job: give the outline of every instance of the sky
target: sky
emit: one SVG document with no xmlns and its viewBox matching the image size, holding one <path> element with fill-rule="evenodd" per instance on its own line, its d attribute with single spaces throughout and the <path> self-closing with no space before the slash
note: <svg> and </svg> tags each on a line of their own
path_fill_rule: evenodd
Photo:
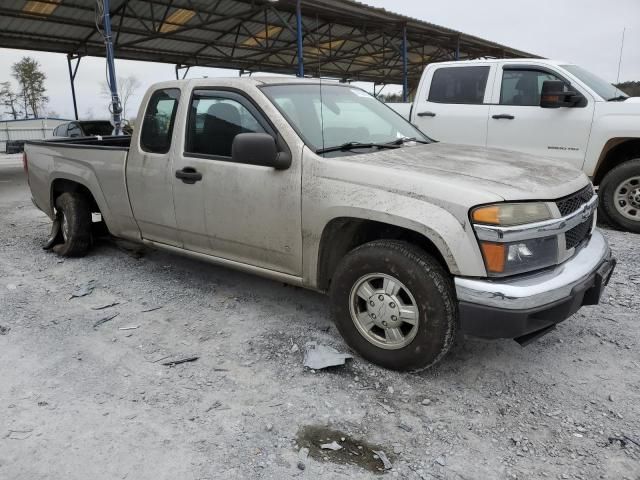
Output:
<svg viewBox="0 0 640 480">
<path fill-rule="evenodd" d="M 367 4 L 426 21 L 549 58 L 559 59 L 578 64 L 612 83 L 617 80 L 622 32 L 626 28 L 619 81 L 640 80 L 640 0 L 541 0 L 535 1 L 493 0 L 457 0 L 454 8 L 452 2 L 417 0 L 362 0 Z M 66 59 L 65 55 L 20 50 L 0 49 L 0 82 L 10 80 L 10 65 L 27 55 L 38 60 L 47 77 L 45 85 L 50 99 L 48 107 L 49 112 L 64 118 L 73 118 L 73 108 Z M 109 100 L 100 95 L 105 76 L 105 60 L 100 58 L 85 57 L 81 61 L 76 79 L 76 90 L 80 118 L 108 118 L 107 107 Z M 146 88 L 155 82 L 175 78 L 174 65 L 117 60 L 116 69 L 120 77 L 134 76 L 140 80 L 141 87 L 129 102 L 127 117 L 133 117 Z M 192 68 L 187 77 L 238 76 L 238 71 L 207 68 Z"/>
</svg>

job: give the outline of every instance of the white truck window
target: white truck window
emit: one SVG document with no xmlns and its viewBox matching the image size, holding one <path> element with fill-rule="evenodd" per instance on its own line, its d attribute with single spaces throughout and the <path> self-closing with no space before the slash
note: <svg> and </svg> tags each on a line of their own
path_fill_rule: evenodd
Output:
<svg viewBox="0 0 640 480">
<path fill-rule="evenodd" d="M 534 70 L 503 70 L 500 98 L 500 105 L 527 106 L 539 106 L 542 87 L 544 81 L 551 80 L 562 80 L 552 74 L 547 72 Z"/>
<path fill-rule="evenodd" d="M 445 67 L 437 69 L 434 73 L 429 92 L 428 101 L 436 103 L 463 104 L 483 104 L 488 75 L 490 70 L 490 66 L 466 66 L 464 67 Z"/>
<path fill-rule="evenodd" d="M 180 91 L 179 89 L 162 89 L 153 93 L 150 99 L 146 110 L 141 132 L 140 141 L 141 148 L 145 151 L 153 153 L 166 153 L 170 150 L 172 133 L 178 102 Z"/>
</svg>

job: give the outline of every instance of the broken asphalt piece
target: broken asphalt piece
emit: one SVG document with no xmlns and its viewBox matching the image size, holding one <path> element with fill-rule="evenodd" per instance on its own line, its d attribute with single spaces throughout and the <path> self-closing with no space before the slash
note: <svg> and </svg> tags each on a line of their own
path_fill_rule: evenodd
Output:
<svg viewBox="0 0 640 480">
<path fill-rule="evenodd" d="M 323 345 L 318 345 L 316 341 L 305 343 L 304 366 L 314 370 L 318 370 L 326 368 L 344 365 L 347 359 L 351 359 L 353 358 L 350 354 L 341 353 L 329 346 Z"/>
<path fill-rule="evenodd" d="M 112 302 L 112 303 L 96 306 L 91 307 L 92 310 L 101 310 L 109 308 L 115 306 L 119 305 L 119 302 Z"/>
<path fill-rule="evenodd" d="M 392 469 L 392 464 L 386 455 L 384 451 L 380 450 L 379 451 L 373 450 L 373 453 L 376 454 L 383 464 L 383 469 L 388 470 Z"/>
<path fill-rule="evenodd" d="M 170 360 L 162 363 L 162 365 L 167 366 L 172 366 L 184 363 L 193 362 L 199 359 L 199 356 L 188 356 L 190 357 L 185 357 L 173 360 Z"/>
<path fill-rule="evenodd" d="M 98 320 L 94 323 L 93 328 L 95 329 L 99 326 L 110 321 L 119 315 L 119 311 L 115 313 L 110 315 L 108 315 Z"/>
<path fill-rule="evenodd" d="M 33 430 L 31 429 L 27 429 L 29 430 L 9 430 L 8 434 L 3 437 L 12 440 L 24 440 L 28 438 L 32 435 Z"/>
<path fill-rule="evenodd" d="M 90 281 L 86 283 L 86 284 L 79 287 L 72 293 L 69 299 L 77 298 L 86 296 L 92 293 L 95 287 L 95 280 L 90 280 Z"/>
<path fill-rule="evenodd" d="M 0 325 L 0 335 L 7 335 L 11 329 L 10 327 L 5 327 L 7 326 Z"/>
<path fill-rule="evenodd" d="M 333 441 L 333 442 L 325 444 L 320 444 L 321 449 L 328 450 L 332 450 L 334 451 L 341 450 L 343 447 L 335 441 Z"/>
</svg>

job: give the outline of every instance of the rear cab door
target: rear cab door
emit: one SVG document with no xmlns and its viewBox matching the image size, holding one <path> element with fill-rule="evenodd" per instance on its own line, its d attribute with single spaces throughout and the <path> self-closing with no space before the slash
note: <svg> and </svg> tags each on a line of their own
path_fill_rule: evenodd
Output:
<svg viewBox="0 0 640 480">
<path fill-rule="evenodd" d="M 537 64 L 533 61 L 524 63 L 504 61 L 499 63 L 489 115 L 487 146 L 514 150 L 559 159 L 581 169 L 583 165 L 590 134 L 595 104 L 592 95 L 580 86 L 572 83 L 560 72 L 551 65 Z M 565 91 L 570 88 L 582 95 L 583 99 L 573 107 L 549 108 L 540 108 L 540 100 L 542 85 L 545 80 L 559 80 L 566 83 Z"/>
<path fill-rule="evenodd" d="M 172 154 L 175 149 L 175 142 L 172 142 L 174 129 L 181 99 L 180 89 L 174 86 L 157 86 L 145 95 L 138 117 L 142 123 L 135 133 L 131 143 L 127 160 L 126 175 L 128 193 L 134 216 L 140 230 L 142 238 L 173 246 L 182 246 L 176 225 L 176 219 L 173 198 L 173 183 Z"/>
<path fill-rule="evenodd" d="M 430 137 L 443 142 L 485 146 L 487 136 L 487 124 L 495 72 L 495 66 L 490 62 L 463 62 L 435 64 L 425 70 L 414 103 L 412 116 L 414 124 Z"/>
</svg>

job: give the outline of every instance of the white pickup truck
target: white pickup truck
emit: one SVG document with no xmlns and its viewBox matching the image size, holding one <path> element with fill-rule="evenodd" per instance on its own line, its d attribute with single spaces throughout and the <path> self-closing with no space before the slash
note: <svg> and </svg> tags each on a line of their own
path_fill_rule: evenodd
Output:
<svg viewBox="0 0 640 480">
<path fill-rule="evenodd" d="M 366 92 L 348 85 L 285 79 L 196 79 L 156 84 L 145 94 L 133 137 L 83 138 L 33 142 L 26 145 L 25 165 L 34 203 L 54 221 L 48 246 L 60 255 L 81 256 L 92 246 L 92 214 L 99 213 L 112 236 L 139 242 L 330 294 L 334 319 L 346 342 L 364 357 L 390 369 L 417 370 L 438 362 L 450 347 L 458 331 L 488 338 L 515 338 L 523 344 L 548 331 L 584 305 L 597 303 L 615 264 L 604 236 L 594 228 L 597 198 L 587 177 L 581 171 L 517 152 L 430 142 L 418 129 Z"/>
<path fill-rule="evenodd" d="M 580 67 L 566 62 L 543 59 L 500 59 L 434 63 L 425 69 L 415 95 L 414 104 L 389 104 L 431 138 L 442 142 L 502 148 L 524 152 L 566 163 L 583 170 L 599 188 L 600 216 L 621 228 L 640 233 L 640 98 L 630 98 L 614 86 Z"/>
</svg>

